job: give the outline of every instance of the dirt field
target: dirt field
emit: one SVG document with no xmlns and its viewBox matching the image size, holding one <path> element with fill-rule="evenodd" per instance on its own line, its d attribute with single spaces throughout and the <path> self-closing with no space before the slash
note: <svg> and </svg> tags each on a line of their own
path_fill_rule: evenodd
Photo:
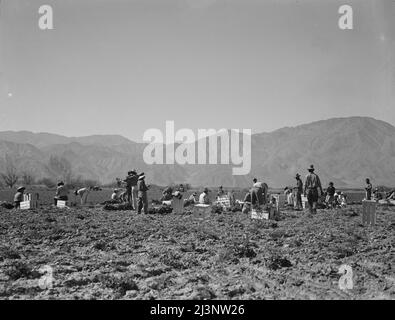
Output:
<svg viewBox="0 0 395 320">
<path fill-rule="evenodd" d="M 213 215 L 206 217 L 187 215 L 136 215 L 130 212 L 106 212 L 100 209 L 62 209 L 50 208 L 24 212 L 1 210 L 0 215 L 0 299 L 253 299 L 395 299 L 394 249 L 395 211 L 393 207 L 380 207 L 376 227 L 364 227 L 360 224 L 361 206 L 352 206 L 347 209 L 335 211 L 321 211 L 312 217 L 293 211 L 284 211 L 280 221 L 254 221 L 242 213 Z M 346 291 L 340 290 L 338 269 L 343 263 L 352 266 L 354 289 Z M 53 288 L 48 290 L 38 285 L 42 274 L 37 270 L 46 264 L 53 268 Z"/>
</svg>

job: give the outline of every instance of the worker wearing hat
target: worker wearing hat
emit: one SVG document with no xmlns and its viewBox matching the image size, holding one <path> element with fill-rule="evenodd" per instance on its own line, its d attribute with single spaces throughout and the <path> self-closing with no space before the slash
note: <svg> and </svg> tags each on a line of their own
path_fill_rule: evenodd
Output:
<svg viewBox="0 0 395 320">
<path fill-rule="evenodd" d="M 127 201 L 132 204 L 132 205 L 135 211 L 136 210 L 137 204 L 137 196 L 138 198 L 137 185 L 139 176 L 136 169 L 132 169 L 134 170 L 129 171 L 127 176 L 124 181 L 126 184 L 126 189 Z"/>
<path fill-rule="evenodd" d="M 301 179 L 299 178 L 301 177 L 299 173 L 297 173 L 295 177 L 296 181 L 296 205 L 295 209 L 298 210 L 302 210 L 303 208 L 302 201 L 303 187 L 303 183 Z"/>
<path fill-rule="evenodd" d="M 139 177 L 138 179 L 137 186 L 138 195 L 137 206 L 137 214 L 141 214 L 142 209 L 144 208 L 144 214 L 148 214 L 148 200 L 147 191 L 149 190 L 149 186 L 146 185 L 145 180 L 145 176 L 143 172 Z"/>
<path fill-rule="evenodd" d="M 57 203 L 58 200 L 63 201 L 68 201 L 68 191 L 63 181 L 61 181 L 57 184 L 57 188 L 56 193 L 54 199 L 54 203 L 56 207 Z"/>
<path fill-rule="evenodd" d="M 307 196 L 308 203 L 309 205 L 309 209 L 311 214 L 315 214 L 317 211 L 317 205 L 319 197 L 323 194 L 323 191 L 320 180 L 318 176 L 314 171 L 316 170 L 312 164 L 308 169 L 309 173 L 306 177 L 304 187 L 304 195 Z"/>
<path fill-rule="evenodd" d="M 210 204 L 210 200 L 208 194 L 211 191 L 206 187 L 200 195 L 199 198 L 199 203 L 202 204 Z"/>
<path fill-rule="evenodd" d="M 189 202 L 193 204 L 197 203 L 198 201 L 196 200 L 197 192 L 194 192 L 189 196 L 188 201 Z"/>
<path fill-rule="evenodd" d="M 18 209 L 20 208 L 20 204 L 23 200 L 23 196 L 25 189 L 25 187 L 21 186 L 17 189 L 16 195 L 15 193 L 14 198 L 14 206 L 17 210 Z"/>
</svg>

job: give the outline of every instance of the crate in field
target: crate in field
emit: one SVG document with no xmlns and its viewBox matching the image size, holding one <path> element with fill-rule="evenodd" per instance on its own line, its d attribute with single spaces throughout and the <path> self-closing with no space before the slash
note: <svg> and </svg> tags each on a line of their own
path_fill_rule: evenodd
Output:
<svg viewBox="0 0 395 320">
<path fill-rule="evenodd" d="M 20 203 L 20 209 L 23 210 L 27 210 L 37 208 L 37 206 L 36 202 L 30 201 L 24 201 Z"/>
<path fill-rule="evenodd" d="M 274 219 L 277 211 L 275 207 L 272 207 L 266 210 L 261 208 L 252 208 L 251 213 L 251 219 L 264 220 Z"/>
<path fill-rule="evenodd" d="M 365 225 L 375 225 L 376 221 L 376 201 L 372 200 L 363 200 L 362 203 L 362 223 Z"/>
<path fill-rule="evenodd" d="M 207 215 L 211 214 L 211 206 L 207 204 L 198 204 L 193 207 L 193 213 L 199 215 Z"/>
<path fill-rule="evenodd" d="M 303 196 L 301 197 L 302 199 L 302 205 L 303 209 L 306 209 L 308 206 L 308 202 L 307 197 Z"/>
<path fill-rule="evenodd" d="M 174 215 L 175 214 L 182 214 L 184 210 L 184 200 L 176 197 L 174 197 L 172 201 L 172 206 Z"/>
<path fill-rule="evenodd" d="M 65 208 L 67 207 L 67 203 L 66 201 L 58 200 L 57 201 L 57 207 L 60 208 Z"/>
<path fill-rule="evenodd" d="M 270 214 L 270 212 L 257 209 L 255 209 L 255 208 L 251 210 L 251 219 L 264 220 L 269 220 Z"/>
<path fill-rule="evenodd" d="M 230 200 L 229 196 L 221 196 L 223 197 L 218 197 L 216 201 L 216 204 L 226 209 L 226 208 L 230 208 L 231 206 Z"/>
<path fill-rule="evenodd" d="M 28 193 L 23 195 L 23 200 L 20 204 L 20 209 L 24 210 L 35 209 L 38 207 L 38 194 L 32 194 Z"/>
</svg>

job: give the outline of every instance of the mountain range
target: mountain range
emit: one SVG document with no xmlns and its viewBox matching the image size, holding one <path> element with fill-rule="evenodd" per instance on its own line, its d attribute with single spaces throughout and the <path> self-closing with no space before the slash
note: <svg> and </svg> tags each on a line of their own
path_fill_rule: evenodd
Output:
<svg viewBox="0 0 395 320">
<path fill-rule="evenodd" d="M 50 177 L 57 180 L 59 173 L 49 165 L 51 157 L 66 159 L 70 165 L 73 175 L 108 183 L 114 181 L 116 177 L 124 178 L 128 170 L 135 168 L 146 173 L 148 183 L 163 185 L 174 183 L 188 183 L 194 186 L 215 186 L 222 185 L 232 187 L 236 186 L 245 187 L 249 186 L 253 177 L 266 182 L 273 187 L 281 187 L 294 184 L 294 177 L 297 172 L 303 175 L 307 173 L 307 167 L 313 163 L 325 187 L 331 180 L 339 187 L 362 187 L 366 177 L 370 177 L 375 185 L 395 186 L 395 127 L 386 122 L 366 117 L 350 117 L 324 120 L 294 127 L 287 127 L 268 133 L 258 133 L 251 136 L 251 172 L 244 176 L 232 176 L 233 164 L 225 165 L 147 165 L 143 160 L 143 152 L 147 144 L 134 142 L 120 135 L 98 135 L 83 137 L 68 137 L 47 133 L 34 133 L 26 131 L 8 131 L 0 132 L 0 172 L 4 172 L 6 165 L 6 158 L 11 159 L 19 172 L 28 171 L 33 172 L 36 178 Z"/>
</svg>

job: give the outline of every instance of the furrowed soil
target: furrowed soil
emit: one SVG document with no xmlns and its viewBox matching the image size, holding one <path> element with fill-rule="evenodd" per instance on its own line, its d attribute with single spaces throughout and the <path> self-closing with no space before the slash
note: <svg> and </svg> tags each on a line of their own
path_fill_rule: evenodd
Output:
<svg viewBox="0 0 395 320">
<path fill-rule="evenodd" d="M 394 251 L 395 211 L 393 207 L 378 207 L 376 226 L 366 227 L 361 224 L 361 206 L 356 205 L 340 210 L 319 210 L 318 215 L 310 216 L 301 212 L 283 211 L 279 221 L 257 221 L 242 213 L 222 214 L 213 214 L 209 216 L 181 215 L 137 215 L 131 212 L 107 212 L 100 209 L 58 209 L 49 207 L 25 212 L 1 209 L 0 214 L 0 299 L 395 299 Z M 348 264 L 353 270 L 353 288 L 345 291 L 339 288 L 339 266 Z M 43 272 L 38 270 L 44 266 L 50 266 L 53 270 L 53 287 L 49 290 L 39 285 Z"/>
</svg>

